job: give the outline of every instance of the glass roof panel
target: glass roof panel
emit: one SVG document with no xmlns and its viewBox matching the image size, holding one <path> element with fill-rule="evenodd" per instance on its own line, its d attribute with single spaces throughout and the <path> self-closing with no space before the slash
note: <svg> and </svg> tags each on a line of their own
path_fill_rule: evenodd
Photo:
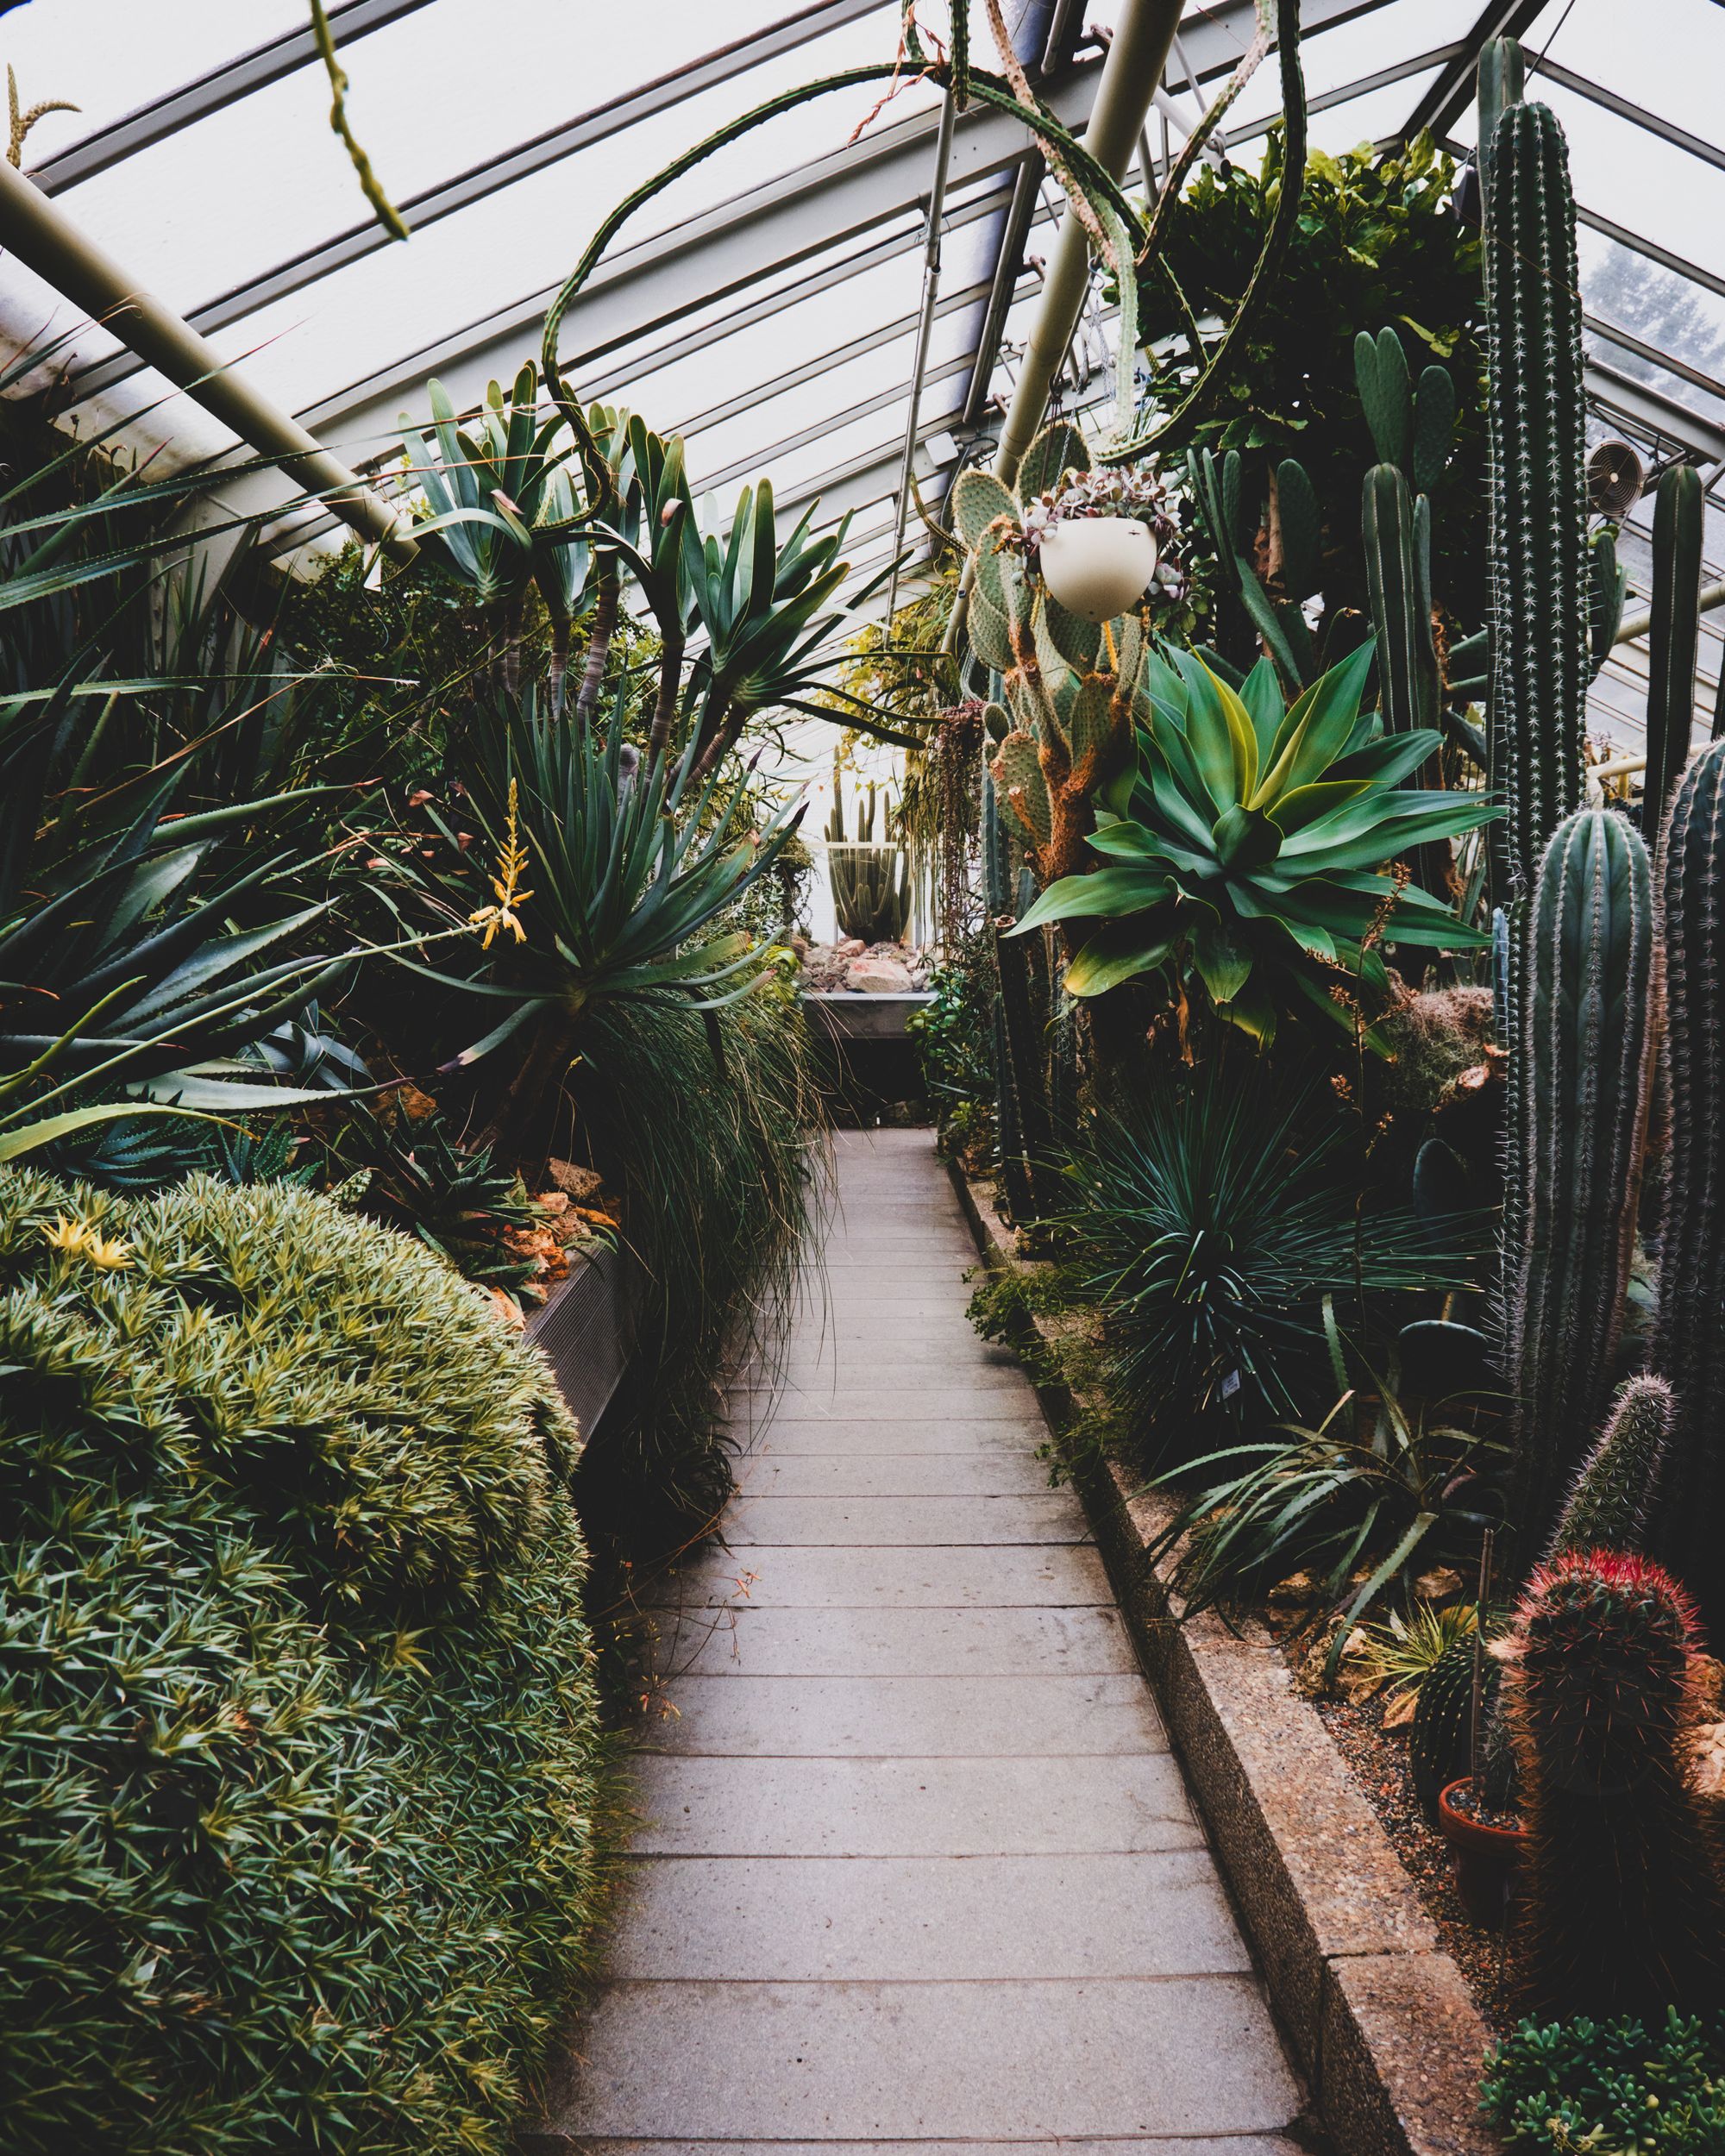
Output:
<svg viewBox="0 0 1725 2156">
<path fill-rule="evenodd" d="M 1646 232 L 1666 248 L 1720 276 L 1725 276 L 1725 172 L 1567 88 L 1537 78 L 1537 94 L 1557 113 L 1568 139 L 1577 201 L 1631 229 Z"/>
<path fill-rule="evenodd" d="M 165 34 L 162 14 L 134 0 L 40 0 L 4 17 L 3 57 L 16 71 L 26 104 L 44 97 L 67 97 L 82 107 L 79 115 L 49 115 L 31 135 L 28 154 L 33 161 L 54 154 L 89 134 L 284 32 L 300 29 L 309 19 L 304 0 L 174 0 L 172 35 Z"/>
<path fill-rule="evenodd" d="M 1547 46 L 1541 47 L 1550 57 L 1678 127 L 1725 149 L 1725 106 L 1722 106 L 1721 85 L 1725 83 L 1725 9 L 1690 0 L 1637 0 L 1629 35 L 1622 8 L 1612 0 L 1575 0 Z"/>
</svg>

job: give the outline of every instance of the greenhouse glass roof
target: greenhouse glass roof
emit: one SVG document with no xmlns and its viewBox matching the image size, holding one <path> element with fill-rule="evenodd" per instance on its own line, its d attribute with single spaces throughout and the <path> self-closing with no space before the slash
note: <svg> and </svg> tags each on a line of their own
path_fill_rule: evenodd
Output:
<svg viewBox="0 0 1725 2156">
<path fill-rule="evenodd" d="M 624 9 L 542 0 L 348 0 L 329 14 L 349 76 L 352 122 L 412 235 L 397 243 L 372 219 L 329 121 L 329 87 L 301 0 L 178 0 L 171 19 L 132 0 L 28 0 L 0 15 L 0 46 L 24 100 L 71 98 L 30 134 L 25 166 L 83 229 L 354 466 L 378 469 L 398 457 L 401 413 L 421 413 L 431 375 L 462 405 L 535 353 L 546 303 L 609 208 L 687 144 L 777 91 L 895 50 L 898 0 L 641 0 Z M 687 439 L 696 486 L 722 493 L 764 471 L 784 504 L 855 512 L 851 554 L 861 573 L 892 553 L 940 101 L 913 80 L 876 112 L 869 91 L 842 92 L 752 133 L 658 197 L 622 230 L 564 327 L 564 365 L 586 394 L 619 398 Z M 1473 59 L 1491 34 L 1522 38 L 1535 93 L 1559 112 L 1572 146 L 1596 431 L 1632 440 L 1651 467 L 1677 454 L 1700 464 L 1710 488 L 1707 581 L 1725 564 L 1717 491 L 1725 463 L 1725 11 L 1715 0 L 1642 0 L 1630 26 L 1611 1 L 1304 0 L 1304 46 L 1314 142 L 1332 151 L 1429 128 L 1458 150 L 1471 145 Z M 1028 327 L 1060 203 L 1019 123 L 976 108 L 958 122 L 944 205 L 939 294 L 916 427 L 918 479 L 932 499 L 963 460 L 987 454 Z M 1082 128 L 1116 1 L 1007 0 L 1016 46 L 1057 116 Z M 1251 0 L 1189 4 L 1145 142 L 1157 162 L 1181 141 L 1252 34 Z M 98 329 L 79 329 L 77 386 L 191 455 L 221 447 L 222 436 Z M 66 302 L 13 260 L 0 260 L 0 332 L 10 344 L 77 323 Z M 1056 394 L 1079 412 L 1107 395 L 1107 326 L 1094 303 Z M 1277 112 L 1276 69 L 1262 69 L 1225 125 L 1231 154 L 1261 136 Z M 1595 695 L 1625 740 L 1638 731 L 1635 648 L 1625 645 Z M 1707 636 L 1702 671 L 1717 675 L 1719 641 Z M 1646 581 L 1631 532 L 1631 582 Z"/>
</svg>

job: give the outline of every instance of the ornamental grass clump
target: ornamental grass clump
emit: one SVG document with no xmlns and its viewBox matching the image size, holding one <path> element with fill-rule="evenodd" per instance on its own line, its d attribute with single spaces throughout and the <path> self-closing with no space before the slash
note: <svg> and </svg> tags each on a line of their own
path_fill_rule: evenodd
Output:
<svg viewBox="0 0 1725 2156">
<path fill-rule="evenodd" d="M 135 2156 L 254 2156 L 311 2150 L 499 2153 L 578 1965 L 593 1896 L 595 1703 L 580 1594 L 585 1558 L 566 1488 L 578 1437 L 545 1372 L 446 1266 L 405 1239 L 295 1187 L 226 1188 L 207 1178 L 130 1202 L 6 1169 L 0 1182 L 0 1877 L 8 1921 L 0 1952 L 0 2113 L 17 2156 L 78 2150 Z"/>
</svg>

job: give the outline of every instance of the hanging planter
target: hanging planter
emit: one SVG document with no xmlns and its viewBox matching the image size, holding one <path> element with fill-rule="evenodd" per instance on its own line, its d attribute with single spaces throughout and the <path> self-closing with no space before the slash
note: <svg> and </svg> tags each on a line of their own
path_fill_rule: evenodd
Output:
<svg viewBox="0 0 1725 2156">
<path fill-rule="evenodd" d="M 1186 575 L 1178 554 L 1178 530 L 1165 507 L 1165 492 L 1150 473 L 1098 469 L 1067 472 L 1062 483 L 1028 505 L 1017 542 L 1031 573 L 1058 605 L 1085 621 L 1101 625 L 1148 601 L 1176 602 L 1185 594 Z"/>
<path fill-rule="evenodd" d="M 1067 520 L 1047 531 L 1039 548 L 1039 570 L 1044 588 L 1062 606 L 1088 622 L 1101 624 L 1135 607 L 1147 592 L 1158 564 L 1158 548 L 1148 524 L 1136 518 L 1101 517 Z"/>
</svg>

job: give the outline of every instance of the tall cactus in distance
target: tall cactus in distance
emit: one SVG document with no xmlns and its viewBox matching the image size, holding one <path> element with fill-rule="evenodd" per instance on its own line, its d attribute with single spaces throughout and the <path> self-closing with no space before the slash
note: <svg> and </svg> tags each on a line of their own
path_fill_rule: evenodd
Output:
<svg viewBox="0 0 1725 2156">
<path fill-rule="evenodd" d="M 1563 129 L 1544 104 L 1509 103 L 1499 116 L 1489 149 L 1485 238 L 1489 355 L 1490 567 L 1492 673 L 1489 713 L 1492 778 L 1508 802 L 1505 847 L 1511 891 L 1530 888 L 1549 836 L 1582 799 L 1585 694 L 1590 680 L 1581 323 L 1573 205 Z"/>
<path fill-rule="evenodd" d="M 1695 1595 L 1716 1651 L 1725 1645 L 1725 994 L 1721 971 L 1725 946 L 1725 741 L 1716 741 L 1695 760 L 1678 783 L 1667 827 L 1661 871 L 1666 1025 L 1662 1059 L 1670 1133 L 1661 1232 L 1659 1291 L 1649 1344 L 1650 1363 L 1670 1381 L 1677 1398 L 1677 1419 L 1649 1546 Z"/>
<path fill-rule="evenodd" d="M 1642 828 L 1650 839 L 1656 837 L 1672 793 L 1687 761 L 1693 721 L 1704 517 L 1704 492 L 1700 473 L 1690 466 L 1669 467 L 1659 480 L 1654 508 L 1646 770 L 1643 781 Z"/>
<path fill-rule="evenodd" d="M 1605 809 L 1577 812 L 1551 837 L 1532 897 L 1522 947 L 1512 1064 L 1515 1119 L 1521 1138 L 1509 1162 L 1519 1186 L 1505 1194 L 1513 1238 L 1504 1248 L 1506 1354 L 1515 1423 L 1510 1510 L 1525 1562 L 1542 1548 L 1602 1419 L 1627 1290 L 1636 1217 L 1649 1081 L 1654 927 L 1648 849 L 1628 820 Z"/>
</svg>

